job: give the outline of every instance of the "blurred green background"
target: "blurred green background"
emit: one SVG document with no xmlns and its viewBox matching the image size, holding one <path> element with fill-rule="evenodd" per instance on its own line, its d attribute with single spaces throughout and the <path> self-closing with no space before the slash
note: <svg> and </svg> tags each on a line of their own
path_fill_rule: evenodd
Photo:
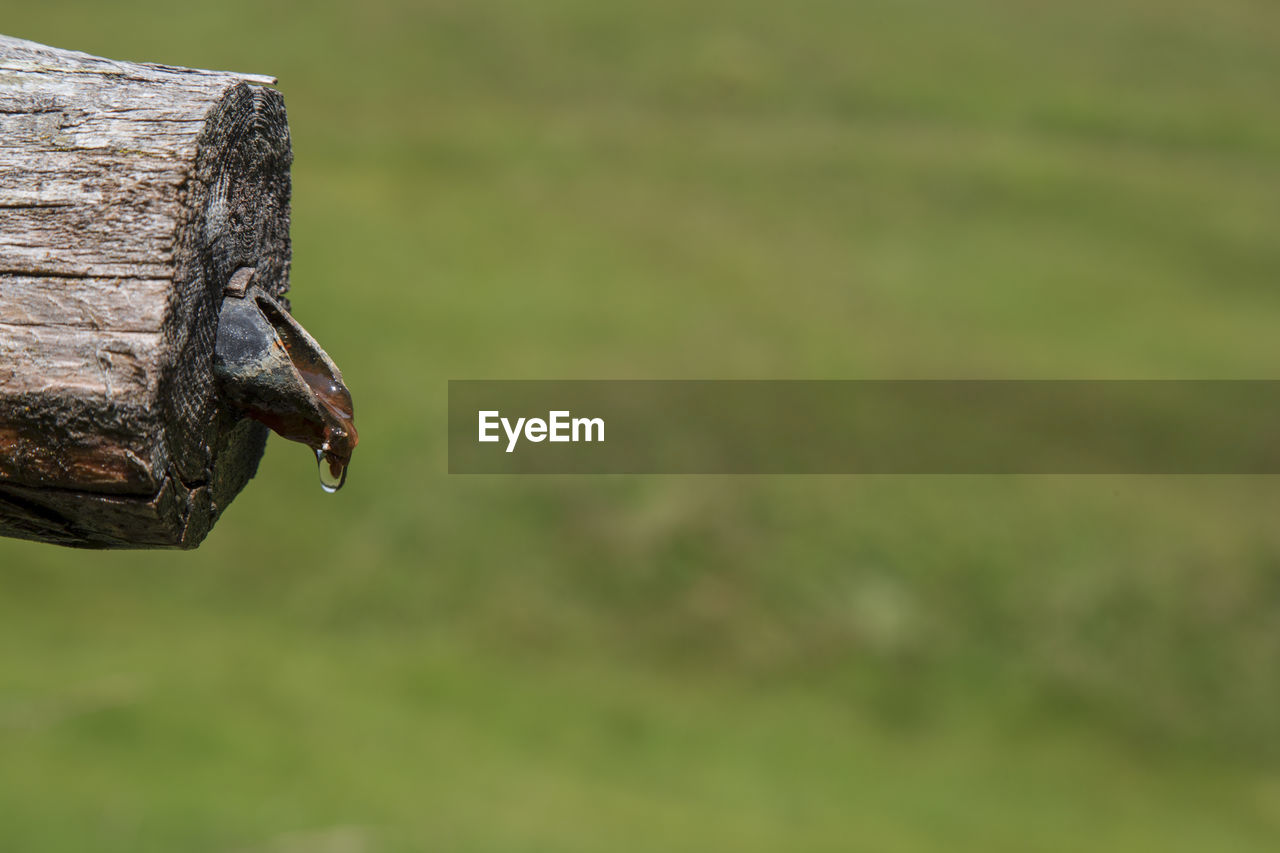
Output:
<svg viewBox="0 0 1280 853">
<path fill-rule="evenodd" d="M 673 0 L 178 4 L 148 3 L 4 3 L 4 33 L 116 58 L 278 74 L 294 131 L 294 313 L 336 358 L 355 393 L 361 440 L 345 490 L 323 495 L 307 450 L 274 438 L 257 477 L 196 553 L 84 553 L 0 540 L 0 849 L 16 851 L 281 851 L 1275 850 L 1280 833 L 1280 486 L 1272 477 L 450 478 L 443 471 L 447 378 L 1276 378 L 1280 343 L 1280 7 L 1270 0 L 679 2 Z"/>
</svg>

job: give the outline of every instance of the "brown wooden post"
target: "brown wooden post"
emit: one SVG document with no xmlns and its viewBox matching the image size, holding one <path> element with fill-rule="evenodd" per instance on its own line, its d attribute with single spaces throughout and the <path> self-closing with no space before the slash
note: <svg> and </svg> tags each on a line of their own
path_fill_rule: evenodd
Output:
<svg viewBox="0 0 1280 853">
<path fill-rule="evenodd" d="M 255 471 L 265 443 L 266 429 L 220 399 L 211 369 L 222 288 L 237 269 L 252 267 L 261 290 L 279 299 L 288 287 L 290 257 L 289 216 L 291 150 L 284 105 L 272 78 L 107 60 L 0 36 L 0 534 L 84 547 L 194 547 Z"/>
</svg>

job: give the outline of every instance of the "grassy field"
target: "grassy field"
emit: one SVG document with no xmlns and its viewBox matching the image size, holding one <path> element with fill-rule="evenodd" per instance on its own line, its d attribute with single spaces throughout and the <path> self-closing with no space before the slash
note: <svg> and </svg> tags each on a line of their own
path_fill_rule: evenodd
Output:
<svg viewBox="0 0 1280 853">
<path fill-rule="evenodd" d="M 5 4 L 5 33 L 113 57 L 278 74 L 294 133 L 294 313 L 336 358 L 355 394 L 361 440 L 345 490 L 323 495 L 306 449 L 273 438 L 259 475 L 196 553 L 81 553 L 0 540 L 0 849 L 18 851 L 374 851 L 1275 850 L 1280 830 L 1280 480 L 1259 477 L 449 478 L 443 470 L 447 378 L 1276 378 L 1280 311 L 1280 7 L 1266 0 L 735 2 L 254 3 Z"/>
</svg>

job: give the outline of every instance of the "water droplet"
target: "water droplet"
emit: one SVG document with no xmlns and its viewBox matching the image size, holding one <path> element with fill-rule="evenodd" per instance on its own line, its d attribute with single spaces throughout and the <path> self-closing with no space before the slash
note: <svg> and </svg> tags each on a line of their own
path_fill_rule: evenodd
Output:
<svg viewBox="0 0 1280 853">
<path fill-rule="evenodd" d="M 321 485 L 325 492 L 333 493 L 339 490 L 345 482 L 347 471 L 347 467 L 345 463 L 335 457 L 327 455 L 323 449 L 315 450 L 317 460 Z"/>
</svg>

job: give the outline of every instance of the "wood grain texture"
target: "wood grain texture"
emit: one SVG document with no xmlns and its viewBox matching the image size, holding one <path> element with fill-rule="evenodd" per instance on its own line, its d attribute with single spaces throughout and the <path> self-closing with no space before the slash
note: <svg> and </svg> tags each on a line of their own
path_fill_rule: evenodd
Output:
<svg viewBox="0 0 1280 853">
<path fill-rule="evenodd" d="M 114 61 L 0 36 L 0 533 L 85 547 L 194 547 L 254 472 L 265 441 L 265 429 L 222 404 L 212 377 L 212 354 L 222 287 L 237 267 L 256 266 L 258 283 L 278 298 L 288 289 L 291 150 L 283 100 L 265 77 Z"/>
</svg>

